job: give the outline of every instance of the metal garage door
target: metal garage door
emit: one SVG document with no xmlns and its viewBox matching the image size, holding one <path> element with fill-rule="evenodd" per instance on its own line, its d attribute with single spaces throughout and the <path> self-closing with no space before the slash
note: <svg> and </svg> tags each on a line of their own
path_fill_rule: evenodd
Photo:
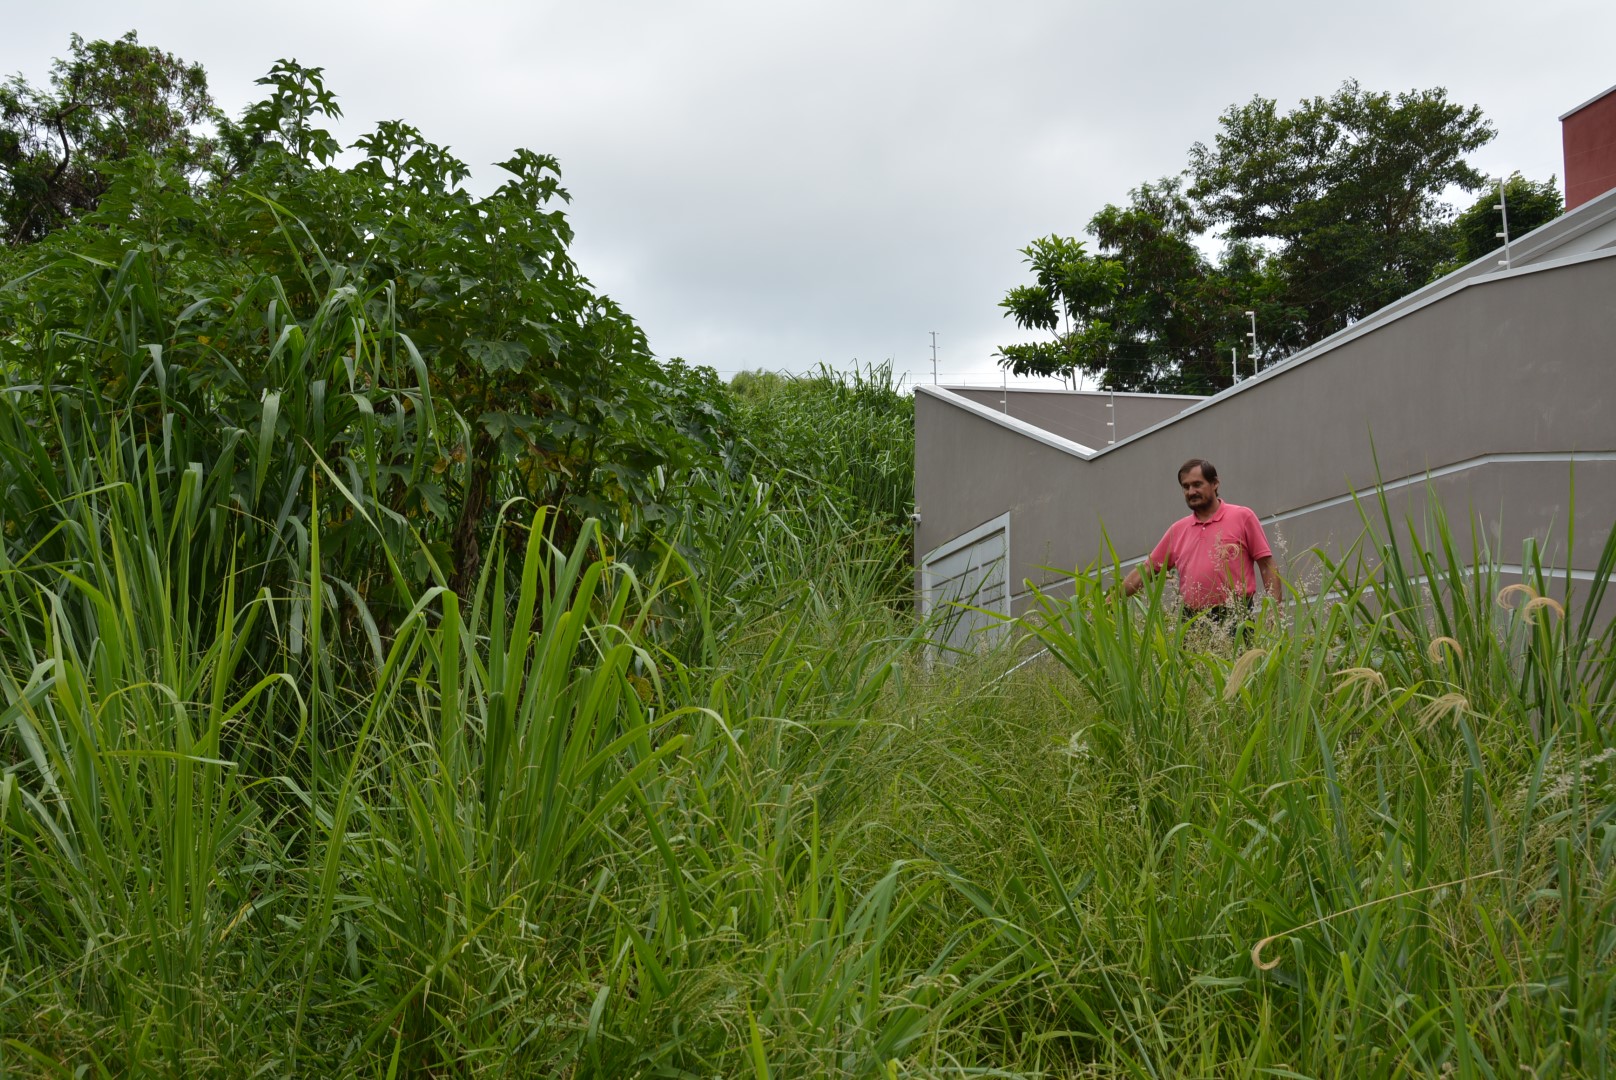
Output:
<svg viewBox="0 0 1616 1080">
<path fill-rule="evenodd" d="M 922 558 L 921 570 L 921 616 L 937 613 L 941 621 L 932 639 L 944 649 L 974 649 L 995 641 L 1006 631 L 1003 622 L 988 612 L 1009 615 L 1009 592 L 1007 586 L 1009 514 L 1002 515 L 934 549 Z"/>
</svg>

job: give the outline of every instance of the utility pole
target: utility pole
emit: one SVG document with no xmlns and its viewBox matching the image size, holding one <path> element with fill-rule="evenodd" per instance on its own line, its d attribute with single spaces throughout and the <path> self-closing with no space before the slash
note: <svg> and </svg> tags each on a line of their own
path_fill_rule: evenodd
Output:
<svg viewBox="0 0 1616 1080">
<path fill-rule="evenodd" d="M 1231 365 L 1232 381 L 1231 385 L 1237 384 L 1239 380 L 1238 371 L 1238 358 L 1237 348 L 1231 346 Z"/>
<path fill-rule="evenodd" d="M 1510 241 L 1505 190 L 1505 179 L 1502 175 L 1498 179 L 1498 201 L 1494 207 L 1501 212 L 1502 228 L 1496 235 L 1504 240 L 1504 258 L 1498 262 L 1507 269 L 1511 269 Z"/>
<path fill-rule="evenodd" d="M 1251 329 L 1247 336 L 1251 339 L 1251 349 L 1253 361 L 1253 372 L 1255 373 L 1258 368 L 1258 350 L 1257 329 L 1255 317 L 1255 313 L 1252 309 L 1244 312 L 1251 319 Z"/>
<path fill-rule="evenodd" d="M 932 341 L 931 346 L 932 354 L 933 376 L 934 385 L 938 384 L 937 363 L 937 333 L 935 330 L 930 332 Z"/>
</svg>

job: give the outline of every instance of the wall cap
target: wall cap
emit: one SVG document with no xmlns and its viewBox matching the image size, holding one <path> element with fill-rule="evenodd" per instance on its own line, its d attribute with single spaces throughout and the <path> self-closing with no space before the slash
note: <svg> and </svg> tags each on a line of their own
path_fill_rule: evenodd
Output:
<svg viewBox="0 0 1616 1080">
<path fill-rule="evenodd" d="M 916 384 L 916 393 L 932 397 L 1023 436 L 1084 460 L 1090 460 L 1099 452 L 1072 440 L 1061 437 L 1018 418 L 1012 417 L 941 387 L 925 384 Z"/>
<path fill-rule="evenodd" d="M 1132 391 L 1078 390 L 1059 388 L 1003 386 L 999 387 L 939 384 L 932 384 L 951 391 L 998 392 L 1008 391 L 1012 393 L 1077 395 L 1093 397 L 1115 397 L 1197 401 L 1205 399 L 1208 395 L 1176 394 L 1162 394 Z"/>
<path fill-rule="evenodd" d="M 1569 117 L 1585 109 L 1610 95 L 1616 91 L 1616 84 L 1590 98 L 1558 117 L 1562 123 Z"/>
<path fill-rule="evenodd" d="M 1087 462 L 1121 448 L 1250 389 L 1434 303 L 1472 287 L 1490 285 L 1520 277 L 1616 256 L 1616 246 L 1465 276 L 1464 268 L 1427 286 L 1210 397 L 1201 398 L 1179 412 L 1100 449 L 1087 447 L 937 386 L 917 384 L 915 390 Z M 1531 236 L 1569 218 L 1580 216 L 1583 210 L 1605 202 L 1601 212 L 1577 223 L 1567 236 L 1556 238 L 1561 244 L 1609 218 L 1616 218 L 1616 188 L 1536 230 Z M 1538 243 L 1523 258 L 1551 250 L 1560 243 Z"/>
</svg>

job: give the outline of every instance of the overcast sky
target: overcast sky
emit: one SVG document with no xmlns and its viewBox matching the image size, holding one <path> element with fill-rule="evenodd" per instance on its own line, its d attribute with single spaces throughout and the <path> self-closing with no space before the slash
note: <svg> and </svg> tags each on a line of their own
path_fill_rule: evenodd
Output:
<svg viewBox="0 0 1616 1080">
<path fill-rule="evenodd" d="M 1355 77 L 1369 90 L 1446 87 L 1454 101 L 1480 106 L 1499 135 L 1472 160 L 1481 170 L 1563 175 L 1558 116 L 1616 82 L 1616 4 L 1591 0 L 1305 3 L 818 2 L 551 2 L 287 0 L 264 4 L 6 0 L 0 72 L 41 80 L 74 31 L 95 39 L 136 29 L 143 41 L 205 65 L 216 99 L 232 115 L 257 95 L 253 82 L 281 56 L 322 66 L 347 115 L 337 132 L 347 143 L 382 119 L 403 118 L 471 164 L 478 191 L 499 182 L 493 163 L 520 145 L 560 157 L 582 270 L 642 323 L 656 352 L 733 371 L 758 367 L 789 371 L 891 358 L 915 380 L 931 381 L 930 331 L 937 331 L 943 381 L 997 382 L 994 348 L 1021 338 L 996 305 L 1008 288 L 1027 280 L 1018 249 L 1050 232 L 1079 236 L 1092 213 L 1143 181 L 1182 170 L 1192 142 L 1212 139 L 1221 110 L 1259 94 L 1289 106 Z"/>
</svg>

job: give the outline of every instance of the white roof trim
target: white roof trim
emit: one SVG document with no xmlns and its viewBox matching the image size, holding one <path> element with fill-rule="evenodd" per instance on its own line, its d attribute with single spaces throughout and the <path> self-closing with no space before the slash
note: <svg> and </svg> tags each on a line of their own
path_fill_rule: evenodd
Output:
<svg viewBox="0 0 1616 1080">
<path fill-rule="evenodd" d="M 1023 436 L 1084 460 L 1091 460 L 1099 451 L 1062 437 L 1024 421 L 995 410 L 939 386 L 917 384 L 916 391 L 936 398 L 958 408 L 1003 427 Z"/>
<path fill-rule="evenodd" d="M 949 540 L 943 542 L 924 554 L 921 559 L 922 566 L 953 554 L 962 549 L 998 532 L 1008 530 L 1010 523 L 1010 512 L 1006 511 Z"/>
<path fill-rule="evenodd" d="M 1608 96 L 1616 91 L 1616 85 L 1614 85 L 1597 94 L 1563 114 L 1558 118 L 1562 122 L 1567 118 Z"/>
<path fill-rule="evenodd" d="M 1197 401 L 1205 399 L 1206 395 L 1172 394 L 1160 394 L 1145 392 L 1094 390 L 1075 390 L 1059 388 L 1021 387 L 1014 386 L 1004 387 L 932 384 L 951 391 L 1001 392 L 1007 390 L 1012 393 L 1079 395 L 1089 397 L 1112 397 L 1162 399 Z"/>
<path fill-rule="evenodd" d="M 1038 584 L 1024 578 L 1022 590 L 1009 594 L 1011 605 L 1037 593 L 1047 595 L 1074 583 L 1076 578 L 1069 575 L 1054 581 Z M 1596 571 L 1547 566 L 1543 568 L 1544 576 L 1552 583 L 1568 579 L 1580 582 L 1593 582 L 1596 578 Z M 1488 565 L 1484 570 L 1492 570 L 1499 574 L 1526 578 L 1529 569 L 1520 564 L 1497 563 Z M 1116 570 L 1128 569 L 1144 562 L 1145 556 L 1116 564 Z M 1326 594 L 1311 594 L 1312 599 L 1332 599 L 1341 595 L 1338 591 Z M 1412 584 L 1425 584 L 1431 580 L 1430 575 L 1420 575 L 1410 579 Z M 1110 563 L 1098 567 L 1098 572 L 1102 578 L 1114 571 Z M 1473 577 L 1474 567 L 1461 567 L 1461 574 Z M 1538 568 L 1531 568 L 1532 573 L 1536 574 Z"/>
<path fill-rule="evenodd" d="M 1377 484 L 1362 491 L 1353 491 L 1268 515 L 1260 519 L 1263 524 L 1275 524 L 1318 511 L 1350 503 L 1378 492 L 1389 492 L 1426 483 L 1448 476 L 1495 464 L 1602 462 L 1616 462 L 1616 451 L 1542 451 L 1538 452 L 1506 452 L 1481 455 Z"/>
<path fill-rule="evenodd" d="M 1616 257 L 1616 246 L 1465 277 L 1463 269 L 1428 285 L 1388 307 L 1208 398 L 1202 398 L 1179 412 L 1102 448 L 1092 449 L 938 387 L 919 383 L 915 389 L 1084 461 L 1118 449 L 1277 376 L 1375 330 L 1470 287 L 1485 285 L 1517 277 L 1600 259 Z M 1608 216 L 1616 218 L 1616 188 L 1556 220 L 1561 222 L 1598 203 L 1607 203 Z M 1557 238 L 1558 243 L 1539 245 L 1534 251 L 1547 251 L 1606 219 L 1606 213 L 1591 216 L 1569 236 Z M 1553 222 L 1541 229 L 1552 229 Z"/>
</svg>

